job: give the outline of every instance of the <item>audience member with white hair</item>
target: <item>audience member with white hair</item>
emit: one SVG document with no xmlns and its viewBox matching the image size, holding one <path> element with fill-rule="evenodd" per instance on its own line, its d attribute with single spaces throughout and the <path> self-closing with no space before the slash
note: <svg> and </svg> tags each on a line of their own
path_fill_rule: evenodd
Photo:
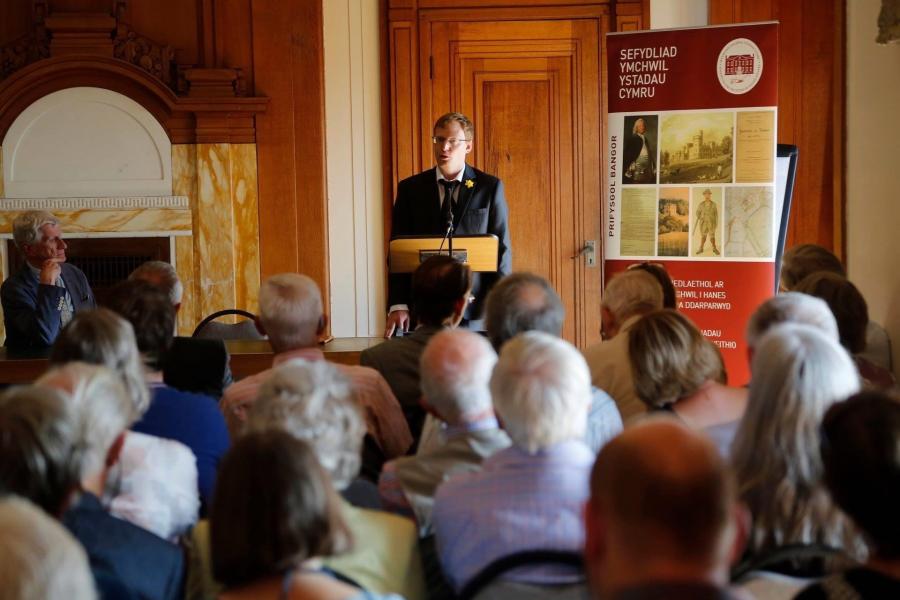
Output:
<svg viewBox="0 0 900 600">
<path fill-rule="evenodd" d="M 548 280 L 535 274 L 521 272 L 512 274 L 504 278 L 493 287 L 486 301 L 486 322 L 487 334 L 497 352 L 504 343 L 518 334 L 530 331 L 541 331 L 558 337 L 562 336 L 565 310 L 557 293 Z M 607 442 L 622 431 L 623 425 L 621 416 L 615 402 L 610 395 L 595 385 L 592 389 L 592 398 L 584 441 L 595 453 Z"/>
<path fill-rule="evenodd" d="M 180 390 L 208 395 L 218 399 L 233 381 L 228 351 L 223 340 L 179 336 L 175 335 L 162 360 L 163 379 L 166 384 Z M 168 295 L 177 315 L 180 311 L 183 299 L 184 287 L 173 265 L 163 261 L 148 261 L 138 266 L 129 276 L 129 280 L 141 280 L 154 285 Z"/>
<path fill-rule="evenodd" d="M 267 334 L 274 353 L 273 368 L 295 359 L 317 362 L 326 360 L 317 342 L 327 326 L 327 316 L 323 310 L 321 293 L 316 283 L 306 275 L 284 273 L 270 277 L 263 282 L 259 295 L 260 312 L 258 322 L 261 331 Z M 338 370 L 351 381 L 352 397 L 364 412 L 366 427 L 375 448 L 367 447 L 366 472 L 374 481 L 384 460 L 403 455 L 412 444 L 413 440 L 397 399 L 385 379 L 374 369 L 362 366 L 338 365 Z M 270 375 L 273 369 L 269 369 L 235 383 L 227 389 L 220 405 L 233 436 L 239 434 L 250 408 L 257 400 L 260 386 Z"/>
<path fill-rule="evenodd" d="M 336 490 L 343 495 L 359 473 L 361 462 L 361 449 L 365 427 L 360 409 L 354 400 L 353 383 L 341 373 L 337 366 L 322 360 L 309 361 L 294 359 L 274 367 L 260 386 L 257 399 L 249 408 L 243 434 L 254 434 L 278 430 L 286 431 L 296 438 L 309 443 Z M 354 506 L 342 497 L 338 503 L 341 518 L 347 523 L 353 537 L 359 542 L 351 552 L 325 558 L 327 567 L 355 581 L 365 589 L 379 593 L 397 593 L 410 600 L 424 598 L 425 591 L 415 525 L 408 519 L 387 513 Z M 208 524 L 202 521 L 194 530 L 192 536 L 197 546 L 208 546 Z M 209 581 L 196 583 L 189 581 L 189 588 L 198 585 L 207 587 L 204 597 L 215 597 L 216 590 Z M 194 571 L 209 573 L 209 565 L 202 566 Z"/>
<path fill-rule="evenodd" d="M 198 479 L 196 459 L 190 448 L 176 441 L 129 430 L 126 435 L 120 456 L 106 483 L 105 496 L 112 498 L 109 507 L 113 515 L 130 521 L 166 539 L 176 539 L 197 521 L 199 509 Z M 60 365 L 75 361 L 106 366 L 118 375 L 134 405 L 136 419 L 144 414 L 149 406 L 150 398 L 132 328 L 130 324 L 114 312 L 101 308 L 77 314 L 62 331 L 54 344 L 50 358 L 51 364 Z"/>
<path fill-rule="evenodd" d="M 0 536 L 4 548 L 0 554 L 0 588 L 4 600 L 94 600 L 97 596 L 87 557 L 83 548 L 61 525 L 29 502 L 11 495 L 0 500 Z"/>
<path fill-rule="evenodd" d="M 667 309 L 648 313 L 631 327 L 628 349 L 637 395 L 650 409 L 670 411 L 690 427 L 705 431 L 715 442 L 723 456 L 727 456 L 734 434 L 747 405 L 747 389 L 728 386 L 724 365 L 717 347 L 705 338 L 689 319 L 675 310 Z"/>
<path fill-rule="evenodd" d="M 446 577 L 457 591 L 487 566 L 500 558 L 522 551 L 539 549 L 579 552 L 583 544 L 582 507 L 589 494 L 588 481 L 594 455 L 582 440 L 591 399 L 590 375 L 584 360 L 574 347 L 557 337 L 540 332 L 526 332 L 505 343 L 491 378 L 490 387 L 496 412 L 514 445 L 486 459 L 480 471 L 455 476 L 438 488 L 433 511 L 433 520 L 438 550 Z M 580 574 L 568 566 L 541 566 L 514 570 L 502 580 L 530 584 L 569 584 L 580 581 Z"/>
<path fill-rule="evenodd" d="M 737 476 L 739 495 L 754 516 L 746 550 L 750 564 L 789 544 L 820 544 L 841 550 L 855 558 L 864 557 L 865 549 L 855 528 L 829 497 L 824 485 L 822 462 L 818 450 L 819 428 L 825 412 L 834 404 L 843 400 L 860 389 L 860 382 L 851 357 L 836 341 L 809 326 L 787 324 L 774 327 L 758 341 L 751 366 L 752 373 L 747 409 L 732 444 L 731 459 Z M 808 574 L 803 569 L 784 568 L 791 574 Z"/>
<path fill-rule="evenodd" d="M 783 292 L 766 300 L 754 311 L 748 322 L 745 335 L 748 349 L 748 359 L 752 361 L 754 349 L 763 335 L 777 325 L 790 323 L 810 326 L 818 330 L 831 339 L 840 340 L 836 321 L 827 304 L 822 300 L 804 293 L 794 292 Z"/>
<path fill-rule="evenodd" d="M 746 520 L 745 512 L 739 508 L 732 473 L 709 440 L 671 418 L 656 416 L 641 421 L 605 446 L 598 456 L 591 475 L 591 496 L 585 507 L 586 537 L 584 555 L 594 597 L 606 600 L 691 598 L 725 600 L 737 597 L 728 588 L 730 561 L 740 552 Z"/>
<path fill-rule="evenodd" d="M 386 463 L 379 481 L 379 490 L 385 507 L 393 511 L 414 516 L 418 524 L 420 536 L 431 533 L 431 515 L 436 487 L 454 474 L 478 470 L 485 458 L 510 445 L 509 437 L 500 429 L 494 413 L 489 386 L 492 371 L 497 359 L 496 354 L 484 337 L 464 329 L 447 329 L 436 334 L 431 338 L 420 359 L 420 373 L 424 406 L 442 425 L 441 435 L 443 442 L 435 448 Z"/>
<path fill-rule="evenodd" d="M 83 272 L 75 266 L 67 262 L 67 244 L 63 239 L 59 220 L 49 212 L 34 209 L 17 215 L 12 224 L 13 241 L 24 259 L 24 264 L 7 278 L 0 287 L 0 302 L 2 306 L 6 335 L 5 346 L 15 350 L 44 348 L 51 346 L 61 329 L 76 313 L 96 307 L 94 295 Z"/>
<path fill-rule="evenodd" d="M 51 369 L 36 382 L 36 386 L 63 392 L 74 416 L 76 457 L 80 476 L 80 493 L 77 500 L 64 514 L 63 523 L 84 546 L 93 564 L 106 565 L 134 594 L 149 598 L 172 598 L 183 593 L 184 559 L 178 547 L 136 525 L 112 516 L 104 507 L 101 500 L 109 471 L 118 461 L 127 430 L 137 416 L 134 404 L 117 375 L 104 367 L 75 362 Z"/>
<path fill-rule="evenodd" d="M 593 385 L 605 391 L 615 400 L 622 418 L 626 423 L 632 418 L 646 412 L 646 407 L 638 397 L 635 389 L 632 370 L 628 357 L 629 330 L 644 314 L 663 308 L 663 290 L 654 276 L 640 269 L 632 269 L 616 275 L 609 282 L 604 290 L 601 308 L 601 334 L 604 341 L 584 349 L 584 356 L 590 370 Z"/>
</svg>

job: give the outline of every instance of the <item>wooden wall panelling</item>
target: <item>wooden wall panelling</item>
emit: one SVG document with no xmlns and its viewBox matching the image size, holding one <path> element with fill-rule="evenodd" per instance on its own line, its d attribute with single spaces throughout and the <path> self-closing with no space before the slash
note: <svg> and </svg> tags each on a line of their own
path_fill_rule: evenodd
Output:
<svg viewBox="0 0 900 600">
<path fill-rule="evenodd" d="M 253 64 L 251 18 L 252 13 L 251 0 L 219 0 L 215 6 L 215 67 L 241 68 L 241 77 L 238 82 L 239 88 L 239 95 L 254 95 Z"/>
<path fill-rule="evenodd" d="M 627 31 L 638 31 L 645 28 L 645 23 L 650 23 L 649 4 L 649 0 L 640 0 L 633 2 L 618 2 L 614 3 L 616 30 L 620 32 Z"/>
<path fill-rule="evenodd" d="M 164 42 L 176 48 L 176 61 L 181 64 L 202 66 L 200 46 L 203 38 L 200 22 L 198 0 L 131 0 L 125 3 L 125 12 L 126 22 L 135 30 L 145 36 L 158 42 Z"/>
<path fill-rule="evenodd" d="M 430 146 L 423 148 L 421 129 L 428 127 L 420 122 L 419 108 L 420 104 L 419 98 L 424 89 L 420 87 L 420 56 L 418 43 L 419 29 L 414 11 L 406 9 L 391 10 L 389 26 L 390 60 L 391 126 L 394 149 L 391 164 L 391 179 L 394 183 L 393 191 L 396 192 L 396 183 L 422 169 L 424 164 L 431 164 L 430 154 L 424 163 L 421 158 L 426 150 L 430 152 Z M 427 53 L 425 59 L 427 65 L 428 58 Z"/>
<path fill-rule="evenodd" d="M 777 20 L 781 23 L 779 39 L 779 101 L 778 140 L 782 143 L 797 144 L 800 152 L 796 185 L 787 242 L 788 246 L 808 242 L 817 243 L 831 249 L 841 257 L 844 252 L 844 147 L 843 134 L 845 126 L 844 103 L 844 62 L 845 6 L 843 0 L 769 0 L 754 2 L 743 0 L 710 0 L 709 9 L 710 23 L 715 24 Z"/>
<path fill-rule="evenodd" d="M 26 0 L 0 1 L 0 45 L 5 44 L 29 33 L 30 29 L 32 10 L 30 1 Z"/>
<path fill-rule="evenodd" d="M 301 272 L 313 278 L 322 289 L 324 302 L 328 307 L 328 256 L 324 118 L 323 21 L 321 2 L 302 0 L 261 0 L 252 3 L 252 28 L 255 92 L 271 99 L 267 113 L 257 118 L 261 272 L 263 277 L 283 271 Z"/>
</svg>

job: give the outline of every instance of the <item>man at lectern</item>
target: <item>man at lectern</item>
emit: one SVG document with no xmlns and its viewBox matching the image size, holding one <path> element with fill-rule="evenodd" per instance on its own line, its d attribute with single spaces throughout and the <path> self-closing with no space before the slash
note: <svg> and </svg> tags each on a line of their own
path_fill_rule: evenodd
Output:
<svg viewBox="0 0 900 600">
<path fill-rule="evenodd" d="M 474 126 L 468 118 L 460 113 L 447 113 L 439 118 L 434 125 L 432 141 L 436 167 L 422 172 L 400 182 L 392 214 L 391 238 L 408 235 L 445 236 L 451 219 L 454 225 L 453 235 L 495 234 L 499 240 L 497 273 L 476 273 L 473 279 L 472 302 L 466 311 L 461 326 L 474 330 L 483 330 L 484 301 L 490 289 L 499 278 L 511 272 L 512 268 L 507 207 L 502 183 L 498 178 L 478 170 L 464 162 L 473 147 Z M 411 278 L 409 274 L 391 274 L 389 278 L 388 304 L 390 308 L 385 331 L 385 338 L 393 335 L 396 329 L 408 330 L 410 319 L 409 313 Z"/>
</svg>

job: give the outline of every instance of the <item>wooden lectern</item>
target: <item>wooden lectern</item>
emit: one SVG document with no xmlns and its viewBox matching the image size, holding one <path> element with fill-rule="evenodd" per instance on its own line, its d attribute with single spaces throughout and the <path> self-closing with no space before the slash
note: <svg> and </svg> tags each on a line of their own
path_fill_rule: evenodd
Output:
<svg viewBox="0 0 900 600">
<path fill-rule="evenodd" d="M 443 237 L 409 236 L 399 236 L 389 243 L 389 256 L 390 274 L 411 273 L 430 256 L 449 254 Z M 452 253 L 455 258 L 469 265 L 473 272 L 497 272 L 499 241 L 496 235 L 489 234 L 454 236 Z M 440 250 L 442 241 L 444 241 L 444 248 Z"/>
</svg>

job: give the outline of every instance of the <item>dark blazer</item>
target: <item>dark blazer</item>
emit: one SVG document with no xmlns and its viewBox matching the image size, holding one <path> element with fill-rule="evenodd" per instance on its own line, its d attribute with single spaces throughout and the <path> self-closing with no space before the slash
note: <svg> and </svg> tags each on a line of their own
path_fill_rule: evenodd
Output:
<svg viewBox="0 0 900 600">
<path fill-rule="evenodd" d="M 443 329 L 439 327 L 423 326 L 399 338 L 394 338 L 364 350 L 360 356 L 360 364 L 376 369 L 386 380 L 400 404 L 411 430 L 414 439 L 418 440 L 426 413 L 419 403 L 421 395 L 420 384 L 419 360 L 428 342 L 432 336 Z"/>
<path fill-rule="evenodd" d="M 220 399 L 225 388 L 233 382 L 229 362 L 229 355 L 223 340 L 194 338 L 177 336 L 163 358 L 162 365 L 163 377 L 166 384 L 179 390 L 198 393 Z"/>
<path fill-rule="evenodd" d="M 458 212 L 455 216 L 455 235 L 494 234 L 499 240 L 498 273 L 474 273 L 472 293 L 474 300 L 467 308 L 464 318 L 471 322 L 481 321 L 484 309 L 484 301 L 490 289 L 499 278 L 512 272 L 512 260 L 508 227 L 508 211 L 502 182 L 497 178 L 466 165 L 462 182 L 457 199 Z M 441 214 L 440 199 L 435 167 L 399 182 L 397 197 L 393 208 L 391 238 L 407 235 L 443 236 L 446 230 L 446 224 Z M 411 306 L 411 276 L 400 274 L 389 276 L 388 305 L 406 304 Z"/>
<path fill-rule="evenodd" d="M 63 515 L 63 523 L 86 550 L 92 566 L 104 568 L 109 571 L 136 595 L 143 599 L 173 599 L 182 597 L 185 568 L 184 556 L 179 547 L 127 521 L 114 517 L 105 510 L 96 496 L 84 492 L 76 504 Z"/>
<path fill-rule="evenodd" d="M 61 275 L 66 287 L 65 289 L 57 286 L 40 284 L 37 276 L 26 263 L 19 271 L 8 278 L 0 287 L 0 300 L 3 309 L 6 332 L 5 346 L 16 349 L 47 348 L 53 344 L 61 329 L 60 303 L 67 290 L 70 295 L 75 313 L 97 307 L 95 299 L 89 284 L 83 272 L 72 264 L 61 263 Z"/>
</svg>

